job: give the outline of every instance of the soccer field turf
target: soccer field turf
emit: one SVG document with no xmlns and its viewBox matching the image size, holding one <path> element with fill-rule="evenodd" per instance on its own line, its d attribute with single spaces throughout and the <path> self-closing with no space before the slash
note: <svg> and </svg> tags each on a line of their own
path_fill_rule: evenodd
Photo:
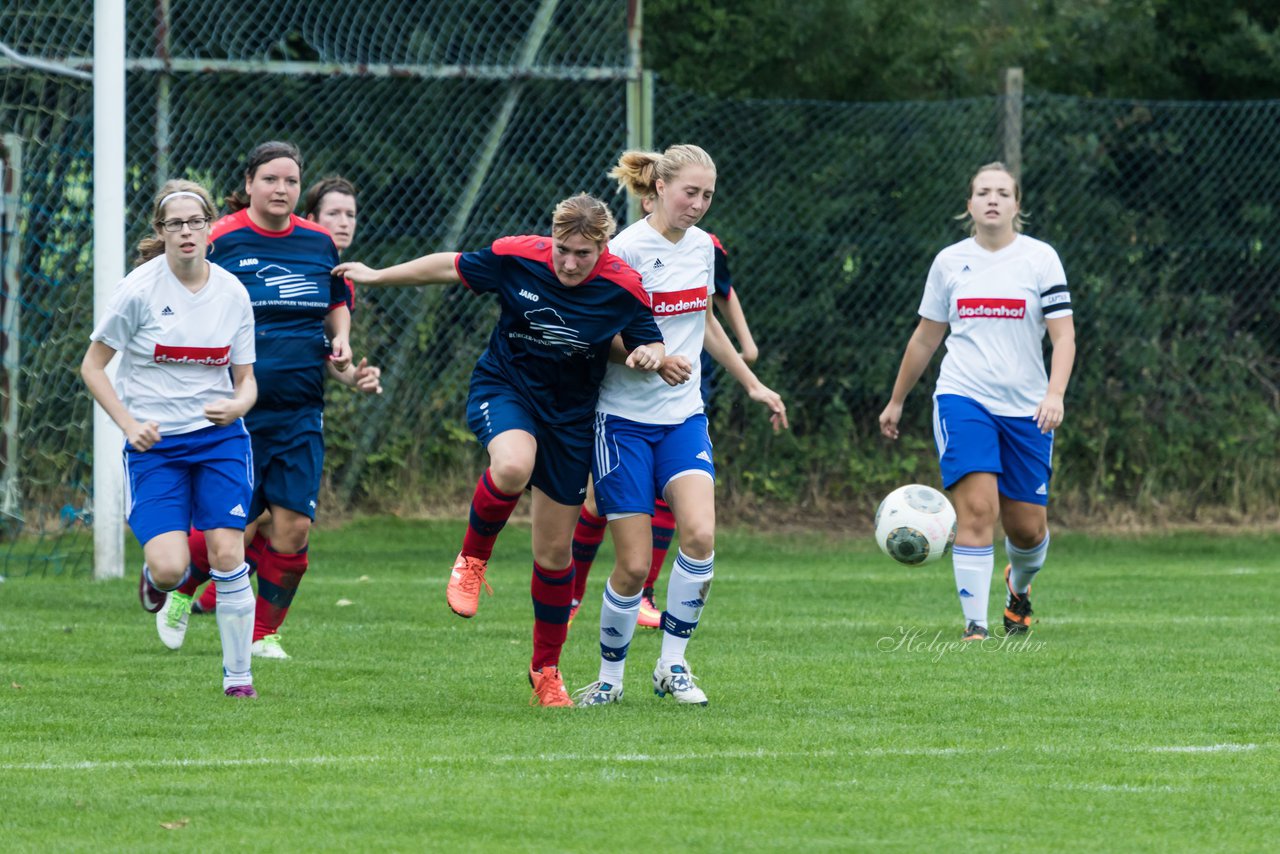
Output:
<svg viewBox="0 0 1280 854">
<path fill-rule="evenodd" d="M 1185 534 L 1128 538 L 1059 533 L 1032 596 L 1039 621 L 1026 639 L 963 646 L 949 561 L 913 570 L 889 562 L 869 541 L 721 532 L 713 592 L 688 656 L 711 705 L 685 708 L 653 695 L 649 680 L 661 638 L 642 629 L 632 644 L 622 703 L 594 710 L 529 708 L 530 619 L 528 526 L 511 525 L 501 538 L 488 575 L 495 592 L 472 621 L 459 619 L 445 606 L 443 590 L 462 524 L 371 519 L 313 535 L 313 562 L 282 635 L 292 661 L 255 661 L 257 702 L 221 697 L 219 640 L 213 618 L 194 616 L 184 649 L 166 651 L 136 599 L 136 565 L 119 581 L 11 578 L 0 590 L 0 850 L 31 850 L 738 850 L 1273 850 L 1280 836 L 1280 739 L 1277 735 L 1278 538 Z M 606 543 L 561 663 L 571 690 L 596 678 L 599 593 L 612 560 Z"/>
</svg>

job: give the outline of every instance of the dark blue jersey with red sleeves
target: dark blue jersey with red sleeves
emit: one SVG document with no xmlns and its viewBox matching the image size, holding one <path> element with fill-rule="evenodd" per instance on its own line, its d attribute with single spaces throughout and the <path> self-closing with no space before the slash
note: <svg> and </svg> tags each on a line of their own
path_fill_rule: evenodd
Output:
<svg viewBox="0 0 1280 854">
<path fill-rule="evenodd" d="M 350 295 L 345 281 L 329 273 L 338 263 L 337 250 L 329 233 L 321 226 L 291 214 L 289 227 L 279 232 L 267 231 L 253 223 L 246 209 L 219 219 L 212 228 L 208 259 L 235 275 L 248 290 L 255 317 L 257 358 L 254 369 L 259 395 L 254 410 L 283 410 L 324 407 L 323 391 L 330 348 L 324 329 L 325 318 L 332 309 L 345 305 Z"/>
<path fill-rule="evenodd" d="M 715 234 L 710 234 L 714 251 L 714 276 L 715 294 L 726 299 L 730 296 L 732 289 L 732 283 L 727 260 L 727 252 Z"/>
<path fill-rule="evenodd" d="M 533 236 L 500 238 L 489 249 L 459 254 L 455 266 L 465 285 L 475 293 L 496 293 L 500 304 L 500 316 L 486 349 L 476 364 L 476 373 L 500 379 L 518 392 L 539 418 L 549 424 L 581 423 L 593 417 L 613 338 L 620 333 L 628 349 L 663 340 L 652 313 L 652 304 L 637 272 L 606 250 L 584 283 L 571 287 L 561 284 L 554 271 L 552 238 Z"/>
</svg>

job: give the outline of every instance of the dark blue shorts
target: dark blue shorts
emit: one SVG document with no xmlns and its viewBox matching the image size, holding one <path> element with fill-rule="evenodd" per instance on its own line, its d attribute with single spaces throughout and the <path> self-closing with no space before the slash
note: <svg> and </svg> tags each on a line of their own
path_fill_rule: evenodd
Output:
<svg viewBox="0 0 1280 854">
<path fill-rule="evenodd" d="M 631 513 L 653 514 L 655 498 L 662 496 L 667 484 L 678 476 L 694 472 L 710 477 L 714 482 L 715 470 L 705 414 L 694 415 L 679 424 L 669 425 L 647 424 L 597 412 L 595 427 L 595 446 L 592 469 L 597 508 L 600 515 Z"/>
<path fill-rule="evenodd" d="M 127 518 L 134 535 L 143 546 L 155 536 L 168 532 L 225 528 L 243 530 L 251 516 L 248 510 L 252 496 L 254 471 L 250 440 L 243 421 L 225 426 L 212 426 L 188 433 L 165 436 L 147 452 L 136 452 L 125 442 L 124 462 L 127 485 Z"/>
<path fill-rule="evenodd" d="M 255 470 L 255 485 L 250 518 L 255 519 L 269 506 L 282 507 L 315 519 L 324 458 L 323 411 L 319 409 L 307 409 L 298 411 L 258 410 L 251 410 L 246 420 L 252 441 Z"/>
<path fill-rule="evenodd" d="M 999 493 L 1009 499 L 1046 506 L 1052 470 L 1053 433 L 1042 434 L 1033 417 L 995 416 L 973 399 L 960 395 L 944 394 L 935 396 L 934 429 L 944 488 L 949 489 L 965 475 L 975 472 L 996 473 Z"/>
<path fill-rule="evenodd" d="M 485 448 L 494 437 L 508 430 L 521 430 L 534 436 L 537 447 L 534 467 L 530 483 L 561 505 L 577 506 L 583 503 L 591 464 L 592 426 L 589 419 L 579 424 L 548 424 L 537 416 L 520 394 L 506 384 L 481 375 L 473 375 L 467 406 L 468 426 Z"/>
</svg>

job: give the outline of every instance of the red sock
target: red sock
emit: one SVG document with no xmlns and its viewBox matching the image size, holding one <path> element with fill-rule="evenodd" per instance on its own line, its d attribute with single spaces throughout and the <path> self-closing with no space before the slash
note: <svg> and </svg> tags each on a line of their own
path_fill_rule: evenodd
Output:
<svg viewBox="0 0 1280 854">
<path fill-rule="evenodd" d="M 192 529 L 189 533 L 188 542 L 191 566 L 191 570 L 185 582 L 177 588 L 177 592 L 190 596 L 194 594 L 200 585 L 208 581 L 210 568 L 207 543 L 204 532 Z"/>
<path fill-rule="evenodd" d="M 258 589 L 253 636 L 254 642 L 277 632 L 284 620 L 295 595 L 301 578 L 308 568 L 307 550 L 292 554 L 283 554 L 267 547 L 263 552 L 258 565 Z"/>
<path fill-rule="evenodd" d="M 462 553 L 487 561 L 491 556 L 496 538 L 513 512 L 520 497 L 520 493 L 510 495 L 503 493 L 496 488 L 487 468 L 477 483 L 471 506 L 468 528 L 464 537 Z"/>
<path fill-rule="evenodd" d="M 669 506 L 663 499 L 659 498 L 655 503 L 652 525 L 653 546 L 650 569 L 643 586 L 647 589 L 654 587 L 664 565 L 676 528 L 675 518 Z"/>
<path fill-rule="evenodd" d="M 534 614 L 532 669 L 538 670 L 546 666 L 558 666 L 562 648 L 566 640 L 573 588 L 574 564 L 564 569 L 556 571 L 544 569 L 535 562 L 531 586 Z"/>
<path fill-rule="evenodd" d="M 594 515 L 583 506 L 573 535 L 572 546 L 573 567 L 575 571 L 573 589 L 573 600 L 580 602 L 584 599 L 587 580 L 593 563 L 606 532 L 607 520 L 603 517 Z"/>
</svg>

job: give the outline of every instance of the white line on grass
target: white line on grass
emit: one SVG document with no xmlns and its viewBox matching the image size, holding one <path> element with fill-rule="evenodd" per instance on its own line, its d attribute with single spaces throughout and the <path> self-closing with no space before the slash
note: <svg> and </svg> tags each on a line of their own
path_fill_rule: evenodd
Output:
<svg viewBox="0 0 1280 854">
<path fill-rule="evenodd" d="M 617 763 L 653 763 L 674 761 L 827 758 L 859 755 L 864 757 L 993 755 L 1007 751 L 1006 747 L 921 747 L 917 748 L 868 748 L 859 750 L 773 751 L 766 750 L 724 751 L 705 753 L 662 754 L 629 753 L 625 754 L 529 754 L 486 757 L 436 756 L 417 759 L 419 765 L 444 765 L 475 760 L 496 763 L 546 762 Z M 291 758 L 205 759 L 115 761 L 89 761 L 0 764 L 0 771 L 44 771 L 127 770 L 153 768 L 212 768 L 250 766 L 285 766 L 405 763 L 406 757 L 356 756 L 316 756 Z M 1190 754 L 1258 751 L 1260 744 L 1225 744 L 1211 745 L 1157 746 L 1118 748 L 1112 747 L 1100 748 L 1109 752 Z M 1040 753 L 1062 753 L 1051 746 L 1043 746 L 1034 750 Z"/>
</svg>

